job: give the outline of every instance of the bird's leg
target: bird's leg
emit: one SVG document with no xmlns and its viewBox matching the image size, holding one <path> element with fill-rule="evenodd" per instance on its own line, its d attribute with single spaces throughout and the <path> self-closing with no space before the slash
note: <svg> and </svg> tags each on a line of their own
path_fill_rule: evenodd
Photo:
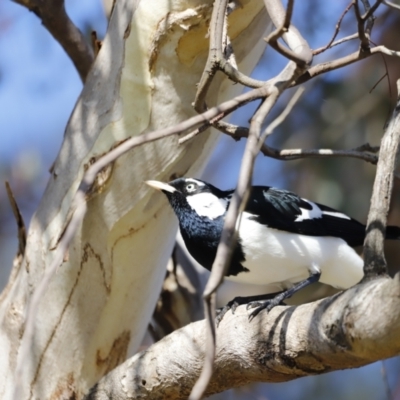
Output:
<svg viewBox="0 0 400 400">
<path fill-rule="evenodd" d="M 269 299 L 262 301 L 252 301 L 247 304 L 247 309 L 251 308 L 255 308 L 248 317 L 250 321 L 261 311 L 265 309 L 268 312 L 274 307 L 282 303 L 282 301 L 290 297 L 298 291 L 311 284 L 319 281 L 321 275 L 321 271 L 312 270 L 314 271 L 310 271 L 310 276 L 306 279 L 296 284 L 291 288 L 276 295 L 273 299 Z"/>
<path fill-rule="evenodd" d="M 272 300 L 283 292 L 275 292 L 273 293 L 265 294 L 252 296 L 240 297 L 236 297 L 232 300 L 227 303 L 224 307 L 217 309 L 216 323 L 217 327 L 221 321 L 226 313 L 231 310 L 234 315 L 236 308 L 240 305 L 246 304 L 250 302 L 259 302 L 262 300 Z"/>
</svg>

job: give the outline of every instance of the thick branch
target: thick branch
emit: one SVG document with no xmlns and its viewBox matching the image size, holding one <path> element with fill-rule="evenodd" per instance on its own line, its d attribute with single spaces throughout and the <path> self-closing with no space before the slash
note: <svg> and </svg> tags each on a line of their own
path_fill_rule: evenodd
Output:
<svg viewBox="0 0 400 400">
<path fill-rule="evenodd" d="M 40 18 L 43 24 L 55 39 L 59 42 L 73 62 L 79 74 L 82 81 L 85 82 L 88 73 L 92 65 L 94 58 L 93 50 L 89 45 L 81 31 L 76 27 L 67 14 L 65 8 L 63 0 L 13 0 L 17 3 L 26 7 Z"/>
<path fill-rule="evenodd" d="M 264 0 L 266 8 L 277 30 L 277 31 L 269 36 L 267 41 L 278 51 L 289 59 L 294 61 L 299 64 L 310 64 L 312 60 L 312 52 L 306 40 L 302 36 L 295 26 L 291 24 L 291 18 L 293 3 L 289 1 L 286 12 L 283 6 L 281 0 Z M 276 41 L 281 35 L 289 47 L 287 50 Z"/>
<path fill-rule="evenodd" d="M 400 353 L 400 283 L 398 275 L 395 279 L 383 278 L 361 284 L 333 297 L 296 307 L 276 307 L 269 313 L 262 313 L 249 323 L 244 305 L 238 308 L 235 315 L 228 313 L 218 327 L 215 370 L 206 394 L 208 395 L 253 382 L 280 382 L 341 369 L 359 367 Z M 126 399 L 130 398 L 163 399 L 186 399 L 194 382 L 200 373 L 204 357 L 205 321 L 199 321 L 176 331 L 148 349 L 130 359 L 103 378 L 91 391 L 86 400 Z"/>
<path fill-rule="evenodd" d="M 387 273 L 387 267 L 384 252 L 384 243 L 387 220 L 387 216 L 389 211 L 391 195 L 393 186 L 394 172 L 399 147 L 400 137 L 400 80 L 397 80 L 397 86 L 398 94 L 397 103 L 382 139 L 377 167 L 376 176 L 374 184 L 367 224 L 367 234 L 364 245 L 364 256 L 365 264 L 364 269 L 366 278 Z"/>
</svg>

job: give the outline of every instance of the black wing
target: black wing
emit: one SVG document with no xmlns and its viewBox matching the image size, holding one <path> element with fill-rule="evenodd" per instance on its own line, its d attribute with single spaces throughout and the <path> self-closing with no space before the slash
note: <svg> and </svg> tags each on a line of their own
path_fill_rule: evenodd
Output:
<svg viewBox="0 0 400 400">
<path fill-rule="evenodd" d="M 254 219 L 263 224 L 275 229 L 311 236 L 329 236 L 342 238 L 351 246 L 355 246 L 362 245 L 365 237 L 365 225 L 355 220 L 332 208 L 303 199 L 291 192 L 268 187 L 254 186 L 251 193 L 250 198 L 245 210 L 254 215 Z"/>
</svg>

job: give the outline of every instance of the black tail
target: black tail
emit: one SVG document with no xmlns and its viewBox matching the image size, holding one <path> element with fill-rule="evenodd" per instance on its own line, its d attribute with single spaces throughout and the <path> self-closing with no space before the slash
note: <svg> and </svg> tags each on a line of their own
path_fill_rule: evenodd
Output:
<svg viewBox="0 0 400 400">
<path fill-rule="evenodd" d="M 387 226 L 386 229 L 386 239 L 399 240 L 400 240 L 400 227 L 396 226 Z"/>
</svg>

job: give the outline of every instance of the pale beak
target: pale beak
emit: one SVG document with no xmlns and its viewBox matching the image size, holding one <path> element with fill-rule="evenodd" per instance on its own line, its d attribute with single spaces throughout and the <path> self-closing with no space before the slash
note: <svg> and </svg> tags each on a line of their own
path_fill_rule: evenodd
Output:
<svg viewBox="0 0 400 400">
<path fill-rule="evenodd" d="M 162 182 L 153 180 L 149 180 L 144 182 L 146 183 L 146 184 L 155 189 L 172 193 L 177 192 L 177 189 L 176 189 L 172 186 Z"/>
</svg>

